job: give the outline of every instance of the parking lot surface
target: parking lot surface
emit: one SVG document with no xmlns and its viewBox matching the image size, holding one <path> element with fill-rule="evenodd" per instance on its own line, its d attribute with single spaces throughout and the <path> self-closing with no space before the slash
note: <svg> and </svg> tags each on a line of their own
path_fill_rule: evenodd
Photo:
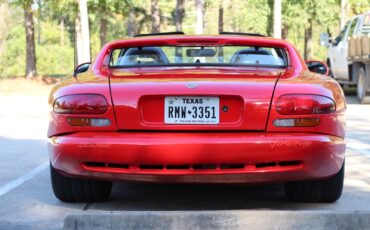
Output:
<svg viewBox="0 0 370 230">
<path fill-rule="evenodd" d="M 46 132 L 48 119 L 48 113 L 47 98 L 43 96 L 0 96 L 0 205 L 0 229 L 62 229 L 64 216 L 69 213 L 84 212 L 89 210 L 130 211 L 145 211 L 222 210 L 238 211 L 249 210 L 324 210 L 347 211 L 370 211 L 370 105 L 358 105 L 352 95 L 347 97 L 348 106 L 347 115 L 347 147 L 345 188 L 341 199 L 333 204 L 300 204 L 287 202 L 284 197 L 282 184 L 258 185 L 253 186 L 233 185 L 169 185 L 147 184 L 119 183 L 114 184 L 111 201 L 100 203 L 79 203 L 75 204 L 63 203 L 56 199 L 52 193 L 49 175 Z"/>
</svg>

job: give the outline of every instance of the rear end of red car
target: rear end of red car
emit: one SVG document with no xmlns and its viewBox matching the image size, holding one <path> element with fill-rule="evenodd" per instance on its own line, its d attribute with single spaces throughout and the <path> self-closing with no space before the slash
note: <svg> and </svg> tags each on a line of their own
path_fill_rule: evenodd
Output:
<svg viewBox="0 0 370 230">
<path fill-rule="evenodd" d="M 343 185 L 345 143 L 344 138 L 344 120 L 345 104 L 340 86 L 329 78 L 309 72 L 292 46 L 285 42 L 272 39 L 234 36 L 212 37 L 180 37 L 169 36 L 157 38 L 143 38 L 114 42 L 105 46 L 89 71 L 62 83 L 54 88 L 49 101 L 53 108 L 49 125 L 51 172 L 54 192 L 58 198 L 64 201 L 97 201 L 109 198 L 112 181 L 130 181 L 172 183 L 253 183 L 286 182 L 286 196 L 294 201 L 333 202 L 340 197 Z"/>
</svg>

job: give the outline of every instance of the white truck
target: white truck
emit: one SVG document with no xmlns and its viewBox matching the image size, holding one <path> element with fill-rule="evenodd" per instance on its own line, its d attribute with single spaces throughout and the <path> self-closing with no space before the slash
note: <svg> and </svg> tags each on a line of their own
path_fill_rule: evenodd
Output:
<svg viewBox="0 0 370 230">
<path fill-rule="evenodd" d="M 357 86 L 357 97 L 360 103 L 370 103 L 370 11 L 363 14 L 355 16 L 348 21 L 338 36 L 334 39 L 329 39 L 329 36 L 325 33 L 321 34 L 320 39 L 321 44 L 328 46 L 328 56 L 327 63 L 330 69 L 332 77 L 338 81 L 338 83 L 342 85 Z"/>
</svg>

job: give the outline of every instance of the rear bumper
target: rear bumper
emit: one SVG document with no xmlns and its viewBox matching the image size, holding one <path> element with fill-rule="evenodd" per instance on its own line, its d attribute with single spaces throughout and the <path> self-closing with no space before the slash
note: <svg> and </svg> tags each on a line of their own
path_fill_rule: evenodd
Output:
<svg viewBox="0 0 370 230">
<path fill-rule="evenodd" d="M 62 136 L 52 137 L 49 142 L 49 152 L 52 165 L 63 174 L 68 176 L 116 181 L 180 182 L 185 183 L 253 183 L 316 179 L 328 177 L 338 172 L 344 160 L 345 144 L 342 138 L 327 135 L 295 133 L 291 134 L 237 133 L 162 133 L 122 132 L 81 132 Z"/>
</svg>

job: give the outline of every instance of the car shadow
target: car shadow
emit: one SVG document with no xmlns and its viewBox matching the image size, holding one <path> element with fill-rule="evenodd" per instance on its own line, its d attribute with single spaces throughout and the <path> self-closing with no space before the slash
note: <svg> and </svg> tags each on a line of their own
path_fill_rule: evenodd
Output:
<svg viewBox="0 0 370 230">
<path fill-rule="evenodd" d="M 114 183 L 110 200 L 106 202 L 96 203 L 89 204 L 88 210 L 117 211 L 185 211 L 230 210 L 331 210 L 335 211 L 344 210 L 370 210 L 365 202 L 370 201 L 369 192 L 369 187 L 363 183 L 368 183 L 363 174 L 357 174 L 356 166 L 363 167 L 363 162 L 368 162 L 369 158 L 357 154 L 351 157 L 361 156 L 361 162 L 356 159 L 351 159 L 346 177 L 345 187 L 341 198 L 336 203 L 297 203 L 286 200 L 284 194 L 284 185 L 281 183 L 253 185 L 221 185 L 163 184 L 129 183 Z"/>
<path fill-rule="evenodd" d="M 262 209 L 269 209 L 273 206 L 285 202 L 283 184 L 245 185 L 233 185 L 179 184 L 157 184 L 135 183 L 115 183 L 113 189 L 109 206 L 109 210 L 216 210 L 247 209 L 253 208 Z M 105 209 L 103 204 L 94 204 L 95 208 L 101 209 Z"/>
</svg>

